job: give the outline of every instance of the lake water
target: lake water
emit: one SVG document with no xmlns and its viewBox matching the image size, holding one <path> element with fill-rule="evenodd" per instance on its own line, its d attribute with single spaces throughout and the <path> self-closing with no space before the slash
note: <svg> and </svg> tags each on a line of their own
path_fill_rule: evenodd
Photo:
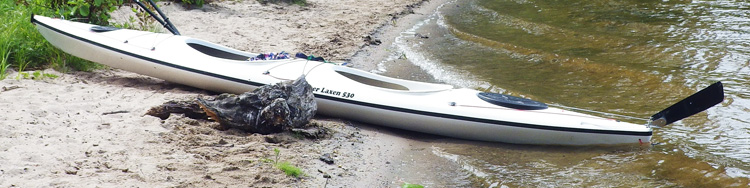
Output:
<svg viewBox="0 0 750 188">
<path fill-rule="evenodd" d="M 395 39 L 392 57 L 381 63 L 381 73 L 388 75 L 388 67 L 399 59 L 407 61 L 439 82 L 465 87 L 526 97 L 556 106 L 572 107 L 645 118 L 717 81 L 723 82 L 726 97 L 724 102 L 707 111 L 655 131 L 651 147 L 581 147 L 531 146 L 467 141 L 444 138 L 425 138 L 424 150 L 414 151 L 418 154 L 430 154 L 449 162 L 461 171 L 441 182 L 423 182 L 428 185 L 490 187 L 705 187 L 750 187 L 750 64 L 750 3 L 742 1 L 698 1 L 544 0 L 464 0 L 446 3 L 430 16 Z M 637 119 L 620 119 L 635 123 L 646 123 Z M 444 172 L 432 172 L 438 176 Z"/>
</svg>

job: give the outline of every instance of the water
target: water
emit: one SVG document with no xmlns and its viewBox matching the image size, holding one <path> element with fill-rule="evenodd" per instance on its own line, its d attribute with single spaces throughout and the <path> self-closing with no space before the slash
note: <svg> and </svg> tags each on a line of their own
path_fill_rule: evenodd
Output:
<svg viewBox="0 0 750 188">
<path fill-rule="evenodd" d="M 438 81 L 458 86 L 521 96 L 552 104 L 645 118 L 717 81 L 724 82 L 726 99 L 717 107 L 656 131 L 652 141 L 659 144 L 651 147 L 567 147 L 529 146 L 476 142 L 448 139 L 426 140 L 430 153 L 452 162 L 470 174 L 472 185 L 480 187 L 673 187 L 750 187 L 750 66 L 750 3 L 741 1 L 687 1 L 543 0 L 466 0 L 446 3 L 432 15 L 399 36 L 394 44 L 396 53 L 380 67 L 387 67 L 392 60 L 403 56 Z M 622 119 L 636 123 L 645 123 L 640 120 Z"/>
</svg>

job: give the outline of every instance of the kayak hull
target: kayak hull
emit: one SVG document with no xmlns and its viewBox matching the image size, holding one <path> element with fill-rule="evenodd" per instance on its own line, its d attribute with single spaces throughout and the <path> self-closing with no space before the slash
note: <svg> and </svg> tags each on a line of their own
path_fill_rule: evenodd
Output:
<svg viewBox="0 0 750 188">
<path fill-rule="evenodd" d="M 260 86 L 291 80 L 305 75 L 308 82 L 313 86 L 319 113 L 330 116 L 390 127 L 471 140 L 525 144 L 558 145 L 599 145 L 648 143 L 652 135 L 652 130 L 644 125 L 639 125 L 553 108 L 530 110 L 515 109 L 496 105 L 479 98 L 480 91 L 439 84 L 425 83 L 391 78 L 347 67 L 302 59 L 252 61 L 241 58 L 258 55 L 240 51 L 216 44 L 188 37 L 123 29 L 101 32 L 91 31 L 93 25 L 33 15 L 32 21 L 40 32 L 49 42 L 67 53 L 95 62 L 128 71 L 163 79 L 167 81 L 219 92 L 240 93 L 250 91 Z"/>
</svg>

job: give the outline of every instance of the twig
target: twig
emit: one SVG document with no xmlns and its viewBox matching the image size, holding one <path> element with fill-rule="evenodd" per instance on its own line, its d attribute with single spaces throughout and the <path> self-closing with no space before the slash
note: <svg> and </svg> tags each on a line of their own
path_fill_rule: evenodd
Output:
<svg viewBox="0 0 750 188">
<path fill-rule="evenodd" d="M 19 86 L 13 86 L 7 87 L 3 86 L 2 89 L 3 92 L 12 90 L 22 88 Z"/>
<path fill-rule="evenodd" d="M 101 114 L 104 115 L 109 115 L 114 114 L 125 113 L 129 113 L 129 111 L 121 110 L 119 111 L 105 112 Z"/>
</svg>

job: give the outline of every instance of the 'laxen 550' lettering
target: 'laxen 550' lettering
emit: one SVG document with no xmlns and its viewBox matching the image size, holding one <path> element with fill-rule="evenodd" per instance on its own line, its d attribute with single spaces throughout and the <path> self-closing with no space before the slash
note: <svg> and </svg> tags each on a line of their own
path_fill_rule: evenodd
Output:
<svg viewBox="0 0 750 188">
<path fill-rule="evenodd" d="M 320 88 L 314 87 L 313 90 L 313 92 L 318 93 L 327 94 L 341 97 L 346 98 L 352 98 L 356 95 L 350 92 L 344 92 L 332 90 L 324 88 Z"/>
</svg>

